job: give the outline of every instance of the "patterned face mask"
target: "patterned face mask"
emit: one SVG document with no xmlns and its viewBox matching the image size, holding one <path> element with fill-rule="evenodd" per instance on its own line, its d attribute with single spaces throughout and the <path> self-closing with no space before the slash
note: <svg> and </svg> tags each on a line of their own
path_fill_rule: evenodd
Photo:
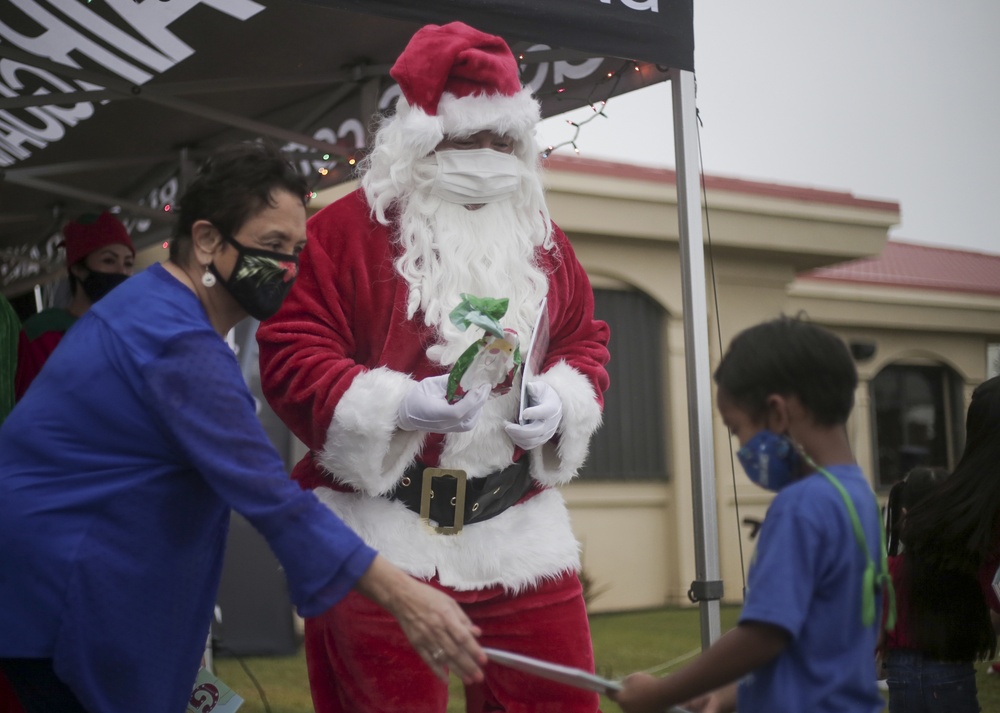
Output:
<svg viewBox="0 0 1000 713">
<path fill-rule="evenodd" d="M 737 452 L 737 456 L 751 481 L 764 488 L 776 492 L 787 485 L 798 476 L 801 466 L 801 456 L 788 438 L 766 430 L 761 430 L 756 434 Z"/>
<path fill-rule="evenodd" d="M 243 309 L 251 316 L 260 321 L 267 319 L 277 312 L 292 286 L 297 274 L 299 256 L 245 247 L 229 236 L 223 235 L 223 239 L 237 250 L 238 256 L 229 280 L 223 279 L 212 262 L 209 267 L 211 271 Z"/>
</svg>

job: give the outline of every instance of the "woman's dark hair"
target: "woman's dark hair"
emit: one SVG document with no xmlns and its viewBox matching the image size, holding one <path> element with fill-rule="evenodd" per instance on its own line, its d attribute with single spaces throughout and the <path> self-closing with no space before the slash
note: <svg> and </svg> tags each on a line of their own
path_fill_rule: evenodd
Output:
<svg viewBox="0 0 1000 713">
<path fill-rule="evenodd" d="M 886 530 L 888 555 L 893 556 L 898 554 L 903 510 L 909 511 L 926 497 L 948 477 L 949 471 L 942 467 L 922 467 L 910 469 L 905 477 L 893 484 L 888 497 Z"/>
<path fill-rule="evenodd" d="M 909 513 L 901 535 L 906 549 L 921 549 L 934 561 L 947 568 L 976 572 L 985 560 L 1000 544 L 1000 421 L 1000 377 L 995 377 L 979 385 L 973 393 L 966 417 L 966 444 L 960 459 L 952 474 L 932 499 L 922 502 Z"/>
<path fill-rule="evenodd" d="M 1000 544 L 1000 377 L 996 377 L 981 384 L 973 393 L 966 420 L 966 444 L 958 465 L 931 498 L 926 498 L 912 508 L 902 524 L 901 539 L 904 546 L 904 580 L 911 595 L 910 610 L 916 644 L 926 653 L 942 660 L 969 660 L 994 657 L 996 650 L 996 637 L 990 622 L 988 608 L 980 583 L 980 571 Z"/>
<path fill-rule="evenodd" d="M 858 382 L 856 369 L 846 344 L 832 332 L 799 319 L 785 316 L 745 329 L 733 339 L 714 375 L 717 384 L 735 404 L 757 419 L 766 413 L 766 399 L 770 394 L 795 395 L 821 426 L 832 426 L 846 423 L 854 402 L 854 393 Z"/>
<path fill-rule="evenodd" d="M 224 235 L 231 236 L 238 232 L 245 222 L 272 203 L 272 195 L 275 190 L 283 190 L 301 197 L 305 206 L 308 190 L 305 178 L 298 174 L 276 147 L 262 142 L 243 142 L 224 146 L 214 151 L 201 166 L 195 178 L 179 199 L 177 232 L 170 249 L 170 260 L 182 258 L 189 249 L 192 226 L 198 220 L 208 220 Z"/>
</svg>

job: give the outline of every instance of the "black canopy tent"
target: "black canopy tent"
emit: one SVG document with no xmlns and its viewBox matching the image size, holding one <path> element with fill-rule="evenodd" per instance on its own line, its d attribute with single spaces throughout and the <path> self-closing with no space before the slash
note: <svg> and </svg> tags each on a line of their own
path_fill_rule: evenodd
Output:
<svg viewBox="0 0 1000 713">
<path fill-rule="evenodd" d="M 401 2 L 397 0 L 305 0 L 317 4 L 425 23 L 459 20 L 495 34 L 582 51 L 594 56 L 606 56 L 636 59 L 678 69 L 694 71 L 692 0 L 516 0 L 424 0 L 419 3 Z"/>
<path fill-rule="evenodd" d="M 301 167 L 320 187 L 344 180 L 352 173 L 348 160 L 364 150 L 371 116 L 390 105 L 398 91 L 388 76 L 389 68 L 413 32 L 422 24 L 468 16 L 453 2 L 454 14 L 421 4 L 400 3 L 392 18 L 393 2 L 305 3 L 288 0 L 94 0 L 13 0 L 0 6 L 0 171 L 0 288 L 8 296 L 28 288 L 59 266 L 52 239 L 63 220 L 98 207 L 117 206 L 141 246 L 160 240 L 171 221 L 162 209 L 178 194 L 178 171 L 185 161 L 227 141 L 266 136 L 301 158 Z M 522 59 L 522 80 L 536 91 L 546 117 L 668 78 L 667 70 L 649 62 L 633 61 L 625 52 L 609 58 L 512 34 L 498 27 Z M 493 15 L 502 3 L 483 3 Z M 485 20 L 479 10 L 471 20 Z"/>
<path fill-rule="evenodd" d="M 521 59 L 523 83 L 533 87 L 546 117 L 669 78 L 672 82 L 696 549 L 697 577 L 690 594 L 701 603 L 703 644 L 719 636 L 718 603 L 722 593 L 719 577 L 706 307 L 693 82 L 693 0 L 212 0 L 7 0 L 0 9 L 0 291 L 13 295 L 46 278 L 57 266 L 58 227 L 68 216 L 117 205 L 140 247 L 162 239 L 169 227 L 169 206 L 180 190 L 191 159 L 223 142 L 259 136 L 278 140 L 322 186 L 350 177 L 352 161 L 367 144 L 368 117 L 388 108 L 395 94 L 387 69 L 419 25 L 459 19 L 505 37 Z"/>
</svg>

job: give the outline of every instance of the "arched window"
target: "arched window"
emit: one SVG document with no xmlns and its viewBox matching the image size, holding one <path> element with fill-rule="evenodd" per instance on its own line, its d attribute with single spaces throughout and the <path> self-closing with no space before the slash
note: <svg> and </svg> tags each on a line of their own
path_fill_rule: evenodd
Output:
<svg viewBox="0 0 1000 713">
<path fill-rule="evenodd" d="M 609 324 L 611 335 L 609 349 L 612 357 L 608 366 L 610 385 L 605 397 L 603 424 L 592 440 L 589 456 L 581 472 L 581 478 L 589 480 L 661 480 L 667 478 L 663 394 L 663 374 L 666 357 L 661 344 L 666 310 L 642 292 L 605 289 L 595 289 L 595 316 Z"/>
<path fill-rule="evenodd" d="M 876 454 L 876 487 L 886 490 L 915 466 L 930 466 L 953 467 L 962 444 L 964 406 L 961 379 L 950 367 L 934 364 L 893 364 L 884 368 L 870 383 L 873 414 L 873 442 Z"/>
</svg>

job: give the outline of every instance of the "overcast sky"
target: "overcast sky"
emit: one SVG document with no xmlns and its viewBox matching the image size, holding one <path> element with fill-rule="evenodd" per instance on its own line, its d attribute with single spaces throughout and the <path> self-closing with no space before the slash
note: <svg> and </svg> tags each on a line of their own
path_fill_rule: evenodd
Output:
<svg viewBox="0 0 1000 713">
<path fill-rule="evenodd" d="M 1000 254 L 1000 20 L 1000 0 L 700 0 L 695 2 L 695 64 L 705 173 L 849 192 L 859 197 L 897 201 L 901 207 L 901 222 L 889 235 L 900 240 Z M 674 166 L 670 87 L 665 83 L 610 100 L 603 117 L 584 125 L 577 141 L 581 156 L 658 166 Z M 539 134 L 542 143 L 554 144 L 573 136 L 564 116 L 543 121 Z M 567 116 L 579 119 L 594 113 L 587 108 Z"/>
</svg>

